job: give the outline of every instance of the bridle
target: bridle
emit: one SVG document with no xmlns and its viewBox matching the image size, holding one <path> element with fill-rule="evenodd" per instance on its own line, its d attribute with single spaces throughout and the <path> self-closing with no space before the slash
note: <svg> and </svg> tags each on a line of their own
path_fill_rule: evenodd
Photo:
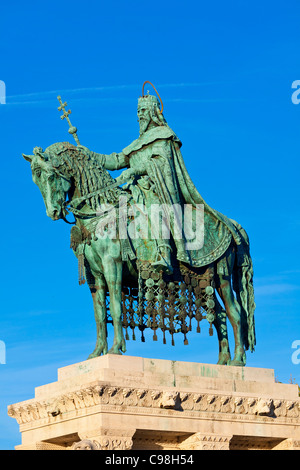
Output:
<svg viewBox="0 0 300 470">
<path fill-rule="evenodd" d="M 74 216 L 76 216 L 86 218 L 92 218 L 98 216 L 99 216 L 99 211 L 97 212 L 91 212 L 87 213 L 83 211 L 81 211 L 75 206 L 77 206 L 81 203 L 92 197 L 100 194 L 117 187 L 120 185 L 120 182 L 115 181 L 115 182 L 109 185 L 89 193 L 83 196 L 75 198 L 70 201 L 65 201 L 63 205 L 64 210 L 72 212 Z"/>
<path fill-rule="evenodd" d="M 67 214 L 70 212 L 75 216 L 73 217 L 86 218 L 84 219 L 90 218 L 99 217 L 99 211 L 95 211 L 87 213 L 81 210 L 77 209 L 78 205 L 90 198 L 94 196 L 98 195 L 115 188 L 129 181 L 125 180 L 120 181 L 122 182 L 114 180 L 114 182 L 108 185 L 97 190 L 91 192 L 79 197 L 74 198 L 70 200 L 64 201 L 62 204 L 62 213 L 61 218 L 67 223 L 71 225 L 76 224 L 76 220 L 73 222 L 68 221 L 65 214 Z M 52 170 L 55 175 L 69 182 L 68 178 L 57 169 L 53 166 Z M 108 213 L 113 207 L 104 212 Z"/>
</svg>

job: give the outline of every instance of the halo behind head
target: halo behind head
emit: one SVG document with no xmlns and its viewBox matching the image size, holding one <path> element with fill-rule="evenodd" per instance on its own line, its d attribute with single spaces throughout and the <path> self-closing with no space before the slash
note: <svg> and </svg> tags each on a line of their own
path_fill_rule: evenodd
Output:
<svg viewBox="0 0 300 470">
<path fill-rule="evenodd" d="M 141 100 L 147 100 L 146 103 L 157 105 L 159 109 L 159 102 L 160 101 L 161 106 L 160 109 L 160 111 L 161 115 L 164 109 L 162 100 L 155 87 L 150 81 L 145 81 L 142 88 L 142 97 L 139 98 L 139 102 L 141 102 Z M 154 96 L 149 94 L 144 95 L 144 88 L 146 83 L 150 84 L 152 86 L 156 93 L 159 99 L 159 100 Z"/>
</svg>

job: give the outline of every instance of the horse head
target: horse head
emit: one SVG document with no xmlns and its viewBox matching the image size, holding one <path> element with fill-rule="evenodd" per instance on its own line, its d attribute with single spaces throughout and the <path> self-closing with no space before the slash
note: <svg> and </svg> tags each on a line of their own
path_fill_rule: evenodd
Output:
<svg viewBox="0 0 300 470">
<path fill-rule="evenodd" d="M 46 208 L 47 215 L 53 220 L 65 219 L 66 214 L 65 203 L 72 186 L 72 178 L 66 172 L 65 163 L 61 157 L 61 155 L 72 147 L 72 151 L 77 148 L 67 143 L 58 143 L 50 146 L 44 152 L 40 147 L 35 147 L 33 155 L 23 155 L 24 159 L 31 163 L 32 177 L 34 182 L 40 189 Z"/>
</svg>

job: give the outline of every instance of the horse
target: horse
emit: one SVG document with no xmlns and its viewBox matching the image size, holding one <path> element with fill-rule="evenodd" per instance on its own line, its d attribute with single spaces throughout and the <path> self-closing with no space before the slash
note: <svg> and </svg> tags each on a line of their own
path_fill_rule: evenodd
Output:
<svg viewBox="0 0 300 470">
<path fill-rule="evenodd" d="M 109 232 L 115 229 L 109 224 L 105 225 L 106 237 L 96 235 L 96 227 L 100 224 L 103 230 L 103 213 L 105 222 L 122 196 L 131 197 L 99 162 L 82 148 L 78 148 L 66 142 L 51 144 L 45 151 L 38 147 L 34 148 L 34 155 L 22 155 L 31 165 L 33 182 L 40 188 L 46 208 L 47 215 L 54 221 L 61 220 L 70 223 L 66 217 L 71 211 L 76 220 L 71 230 L 71 247 L 79 261 L 80 283 L 84 283 L 84 272 L 92 295 L 97 332 L 95 350 L 89 355 L 88 359 L 107 354 L 121 354 L 127 352 L 122 322 L 122 285 L 125 276 L 136 286 L 138 282 L 136 263 L 138 248 L 136 239 L 120 239 L 116 230 L 113 236 L 109 236 Z M 223 255 L 210 266 L 213 279 L 212 293 L 214 312 L 212 323 L 216 329 L 219 345 L 218 365 L 244 366 L 246 362 L 246 350 L 254 350 L 255 343 L 253 273 L 253 268 L 249 250 L 249 239 L 244 229 L 232 220 L 238 230 L 242 240 L 242 246 L 238 248 L 233 239 Z M 109 294 L 110 310 L 114 332 L 113 344 L 109 350 L 107 340 L 107 319 L 106 298 Z M 231 360 L 227 327 L 227 317 L 232 326 L 235 344 L 234 357 Z M 104 208 L 99 213 L 99 208 L 107 207 L 107 212 Z M 222 271 L 225 263 L 227 270 Z"/>
</svg>

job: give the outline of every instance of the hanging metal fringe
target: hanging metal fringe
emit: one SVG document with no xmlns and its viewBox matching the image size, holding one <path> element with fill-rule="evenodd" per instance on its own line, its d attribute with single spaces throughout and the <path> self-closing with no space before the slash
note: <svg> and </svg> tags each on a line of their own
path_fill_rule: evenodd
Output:
<svg viewBox="0 0 300 470">
<path fill-rule="evenodd" d="M 122 322 L 125 332 L 125 339 L 129 341 L 129 329 L 132 329 L 132 340 L 136 339 L 134 331 L 136 327 L 141 333 L 141 340 L 145 342 L 144 330 L 151 329 L 153 333 L 153 340 L 158 342 L 158 330 L 162 331 L 163 344 L 167 344 L 166 334 L 167 330 L 171 337 L 171 345 L 175 345 L 175 334 L 182 332 L 184 345 L 188 345 L 188 333 L 192 328 L 192 320 L 196 320 L 196 331 L 200 333 L 200 323 L 205 318 L 209 325 L 209 335 L 212 336 L 213 332 L 212 326 L 215 319 L 215 312 L 213 274 L 212 269 L 193 271 L 186 268 L 171 276 L 166 275 L 162 272 L 156 272 L 148 262 L 138 267 L 139 274 L 137 285 L 122 287 Z"/>
</svg>

